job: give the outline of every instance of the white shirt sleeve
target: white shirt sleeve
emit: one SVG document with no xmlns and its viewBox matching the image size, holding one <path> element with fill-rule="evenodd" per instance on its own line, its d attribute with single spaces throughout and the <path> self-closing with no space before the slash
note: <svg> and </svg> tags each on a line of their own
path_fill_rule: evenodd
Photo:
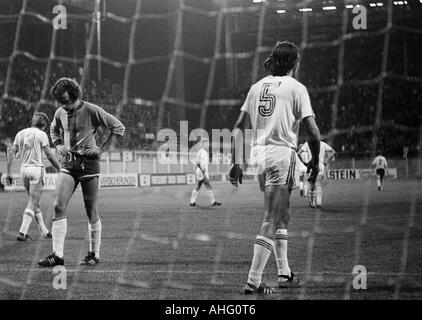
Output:
<svg viewBox="0 0 422 320">
<path fill-rule="evenodd" d="M 41 135 L 41 147 L 45 147 L 50 145 L 49 142 L 47 135 L 45 132 L 42 132 Z"/>
<path fill-rule="evenodd" d="M 240 110 L 248 113 L 251 114 L 251 110 L 253 101 L 252 95 L 253 97 L 252 90 L 253 92 L 253 87 L 251 87 L 243 104 Z"/>
<path fill-rule="evenodd" d="M 307 90 L 305 86 L 302 85 L 301 84 L 296 92 L 295 107 L 295 116 L 302 121 L 305 117 L 311 116 L 315 117 L 315 115 L 312 109 L 312 108 L 309 95 Z"/>
</svg>

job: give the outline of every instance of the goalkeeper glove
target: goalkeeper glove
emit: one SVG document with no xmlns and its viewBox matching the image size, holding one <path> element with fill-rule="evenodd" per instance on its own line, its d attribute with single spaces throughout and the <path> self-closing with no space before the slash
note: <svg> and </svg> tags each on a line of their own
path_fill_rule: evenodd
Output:
<svg viewBox="0 0 422 320">
<path fill-rule="evenodd" d="M 238 164 L 233 164 L 229 172 L 229 180 L 232 185 L 236 187 L 238 187 L 238 181 L 241 185 L 243 176 L 242 170 Z"/>
</svg>

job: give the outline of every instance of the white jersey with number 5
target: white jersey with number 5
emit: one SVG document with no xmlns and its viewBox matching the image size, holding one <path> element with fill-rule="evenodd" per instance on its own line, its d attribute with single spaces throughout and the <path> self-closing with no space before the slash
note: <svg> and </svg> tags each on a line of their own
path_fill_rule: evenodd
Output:
<svg viewBox="0 0 422 320">
<path fill-rule="evenodd" d="M 250 116 L 254 132 L 251 143 L 251 147 L 258 146 L 282 146 L 297 149 L 298 133 L 301 120 L 309 116 L 314 116 L 310 101 L 309 95 L 305 86 L 290 76 L 267 76 L 262 79 L 253 85 L 250 89 L 241 110 L 247 112 Z"/>
</svg>

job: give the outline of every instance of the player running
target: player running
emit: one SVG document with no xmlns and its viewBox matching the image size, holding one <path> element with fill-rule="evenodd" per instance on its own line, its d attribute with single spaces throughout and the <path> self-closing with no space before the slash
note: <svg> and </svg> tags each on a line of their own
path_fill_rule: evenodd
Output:
<svg viewBox="0 0 422 320">
<path fill-rule="evenodd" d="M 190 202 L 190 206 L 196 206 L 196 200 L 200 189 L 203 183 L 206 186 L 208 194 L 210 198 L 212 206 L 221 206 L 221 204 L 215 200 L 211 184 L 209 178 L 209 173 L 208 169 L 209 163 L 209 155 L 207 151 L 209 148 L 209 139 L 201 139 L 200 143 L 201 147 L 197 152 L 196 157 L 196 164 L 197 166 L 196 171 L 196 175 L 197 183 L 195 188 L 192 192 Z"/>
<path fill-rule="evenodd" d="M 254 132 L 251 143 L 251 162 L 257 169 L 261 189 L 264 193 L 264 219 L 259 234 L 256 238 L 251 266 L 244 290 L 244 294 L 271 294 L 274 290 L 260 281 L 268 259 L 274 249 L 278 272 L 278 288 L 294 287 L 298 285 L 299 281 L 288 265 L 287 253 L 289 210 L 289 200 L 292 188 L 296 181 L 295 172 L 296 155 L 299 127 L 302 121 L 308 133 L 310 150 L 313 157 L 308 165 L 310 169 L 310 180 L 315 181 L 318 171 L 320 136 L 319 130 L 316 124 L 307 89 L 294 78 L 299 62 L 299 48 L 291 42 L 277 42 L 269 58 L 265 61 L 264 66 L 272 75 L 267 76 L 255 83 L 250 89 L 233 130 L 232 157 L 233 164 L 229 173 L 230 182 L 235 186 L 242 182 L 242 176 L 240 148 L 234 147 L 240 143 L 248 115 L 251 121 Z"/>
<path fill-rule="evenodd" d="M 66 211 L 68 203 L 78 184 L 81 183 L 84 202 L 87 215 L 89 220 L 88 229 L 89 250 L 87 255 L 81 263 L 83 265 L 94 265 L 99 263 L 102 226 L 97 210 L 97 197 L 100 167 L 99 159 L 101 153 L 107 150 L 115 138 L 124 134 L 125 129 L 121 122 L 98 106 L 81 100 L 81 90 L 77 82 L 68 78 L 61 78 L 53 86 L 50 91 L 51 95 L 59 106 L 55 113 L 50 129 L 50 134 L 62 161 L 62 168 L 57 180 L 57 197 L 54 204 L 54 216 L 52 230 L 52 237 L 53 253 L 38 263 L 41 267 L 52 267 L 56 265 L 64 265 L 64 243 L 67 230 L 67 222 Z M 110 132 L 108 137 L 101 147 L 96 146 L 95 135 L 99 127 L 109 128 Z"/>
<path fill-rule="evenodd" d="M 378 191 L 382 191 L 383 187 L 383 181 L 384 177 L 387 173 L 388 176 L 388 166 L 386 158 L 383 156 L 381 151 L 378 151 L 376 156 L 372 163 L 372 166 L 375 167 L 376 171 L 377 179 L 377 183 Z"/>
<path fill-rule="evenodd" d="M 47 135 L 44 131 L 49 122 L 47 115 L 38 111 L 32 118 L 32 126 L 18 132 L 15 138 L 10 155 L 7 160 L 7 180 L 10 185 L 12 183 L 11 166 L 14 157 L 20 154 L 21 164 L 21 173 L 24 186 L 28 194 L 28 203 L 24 211 L 22 222 L 17 239 L 19 241 L 25 241 L 32 240 L 28 234 L 28 230 L 34 217 L 40 233 L 43 238 L 51 238 L 51 234 L 44 224 L 43 217 L 39 203 L 41 198 L 44 182 L 45 171 L 43 161 L 43 151 L 53 166 L 59 171 L 60 165 L 54 154 L 51 150 Z"/>
<path fill-rule="evenodd" d="M 331 161 L 334 157 L 335 153 L 334 149 L 325 142 L 321 141 L 320 143 L 319 162 L 319 172 L 317 178 L 315 182 L 310 184 L 309 189 L 310 187 L 310 200 L 309 204 L 311 208 L 322 209 L 322 197 L 323 193 L 322 186 L 322 180 L 324 177 L 326 167 L 329 161 Z M 310 151 L 309 145 L 306 141 L 299 150 L 299 155 L 303 162 L 307 163 L 303 156 L 304 154 L 309 155 Z"/>
</svg>

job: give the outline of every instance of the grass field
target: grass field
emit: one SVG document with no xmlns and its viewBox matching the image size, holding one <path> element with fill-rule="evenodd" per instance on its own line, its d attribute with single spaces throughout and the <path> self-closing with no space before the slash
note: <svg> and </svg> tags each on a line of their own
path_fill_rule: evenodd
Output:
<svg viewBox="0 0 422 320">
<path fill-rule="evenodd" d="M 97 267 L 79 267 L 78 263 L 87 251 L 87 220 L 84 214 L 81 192 L 77 190 L 68 207 L 68 231 L 65 246 L 65 265 L 67 269 L 67 290 L 56 290 L 51 286 L 55 275 L 51 269 L 38 269 L 36 262 L 52 252 L 50 239 L 23 243 L 15 241 L 26 200 L 26 193 L 0 193 L 0 299 L 234 299 L 257 299 L 241 295 L 252 257 L 254 239 L 260 227 L 262 216 L 262 195 L 254 183 L 248 182 L 238 190 L 226 183 L 214 184 L 216 198 L 223 203 L 223 207 L 210 207 L 204 192 L 198 198 L 199 208 L 188 207 L 191 186 L 164 187 L 124 190 L 99 190 L 99 205 L 103 227 L 101 262 Z M 309 209 L 306 199 L 299 197 L 298 191 L 294 191 L 291 202 L 292 209 L 289 231 L 289 261 L 292 268 L 301 278 L 302 288 L 279 291 L 264 299 L 422 299 L 422 190 L 420 181 L 387 181 L 383 192 L 378 192 L 374 181 L 346 182 L 331 182 L 325 187 L 324 204 L 322 211 Z M 353 277 L 352 270 L 357 263 L 367 268 L 367 290 L 349 290 Z M 44 192 L 42 200 L 42 207 L 47 225 L 51 225 L 53 192 Z M 275 258 L 271 255 L 263 279 L 268 284 L 276 284 Z M 38 230 L 33 222 L 28 233 L 38 240 Z"/>
</svg>

